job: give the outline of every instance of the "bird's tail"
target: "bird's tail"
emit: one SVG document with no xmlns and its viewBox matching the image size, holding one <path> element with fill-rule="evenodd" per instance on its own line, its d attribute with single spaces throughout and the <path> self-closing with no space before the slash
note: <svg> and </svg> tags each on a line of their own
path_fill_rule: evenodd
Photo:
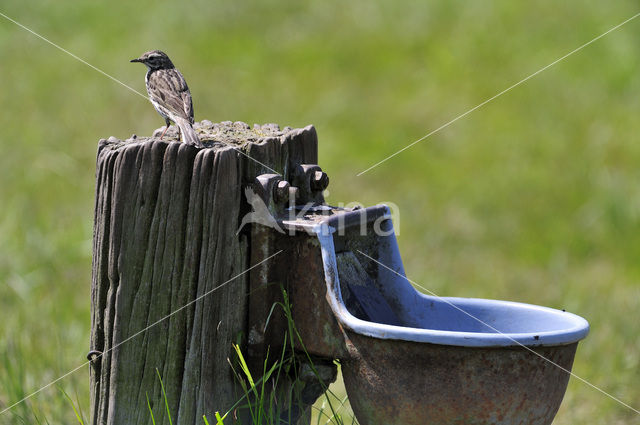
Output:
<svg viewBox="0 0 640 425">
<path fill-rule="evenodd" d="M 182 141 L 189 145 L 199 147 L 203 147 L 202 143 L 199 139 L 198 135 L 192 126 L 190 122 L 185 119 L 178 119 L 176 123 L 180 129 L 182 137 Z"/>
</svg>

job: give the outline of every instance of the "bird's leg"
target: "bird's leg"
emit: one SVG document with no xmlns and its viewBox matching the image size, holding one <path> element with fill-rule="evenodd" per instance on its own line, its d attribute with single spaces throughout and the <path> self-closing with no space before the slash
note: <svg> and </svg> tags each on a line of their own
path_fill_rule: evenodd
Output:
<svg viewBox="0 0 640 425">
<path fill-rule="evenodd" d="M 165 119 L 166 126 L 160 137 L 160 140 L 162 140 L 170 125 L 170 121 L 169 119 Z"/>
</svg>

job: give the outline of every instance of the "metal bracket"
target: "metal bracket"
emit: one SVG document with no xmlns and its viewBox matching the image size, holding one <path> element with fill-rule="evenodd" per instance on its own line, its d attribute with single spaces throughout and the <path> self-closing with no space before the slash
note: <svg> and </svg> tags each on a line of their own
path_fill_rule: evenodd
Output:
<svg viewBox="0 0 640 425">
<path fill-rule="evenodd" d="M 301 164 L 292 171 L 292 181 L 295 186 L 299 188 L 300 193 L 299 198 L 299 202 L 303 203 L 324 204 L 323 191 L 329 186 L 329 178 L 327 174 L 323 172 L 319 166 L 314 164 Z"/>
<path fill-rule="evenodd" d="M 292 171 L 291 183 L 285 180 L 281 174 L 264 174 L 257 176 L 252 186 L 254 192 L 258 194 L 270 211 L 275 216 L 282 211 L 287 203 L 289 207 L 302 204 L 324 205 L 323 191 L 328 187 L 329 181 L 329 177 L 318 165 L 312 164 L 302 164 Z"/>
</svg>

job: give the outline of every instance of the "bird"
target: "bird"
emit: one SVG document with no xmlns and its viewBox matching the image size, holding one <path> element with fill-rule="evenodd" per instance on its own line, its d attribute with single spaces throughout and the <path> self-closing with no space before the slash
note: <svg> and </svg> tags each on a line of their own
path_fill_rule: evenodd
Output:
<svg viewBox="0 0 640 425">
<path fill-rule="evenodd" d="M 145 78 L 146 89 L 150 100 L 157 112 L 164 118 L 166 126 L 160 137 L 161 141 L 172 121 L 177 125 L 185 143 L 199 147 L 203 146 L 197 134 L 193 128 L 194 116 L 192 97 L 186 82 L 180 71 L 176 69 L 166 53 L 159 50 L 153 50 L 145 53 L 139 57 L 131 60 L 132 63 L 137 62 L 144 64 L 148 69 Z"/>
</svg>

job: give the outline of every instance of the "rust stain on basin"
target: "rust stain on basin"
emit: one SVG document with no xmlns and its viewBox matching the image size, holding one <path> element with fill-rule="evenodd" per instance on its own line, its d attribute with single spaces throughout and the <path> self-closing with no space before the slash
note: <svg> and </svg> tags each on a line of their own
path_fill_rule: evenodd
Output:
<svg viewBox="0 0 640 425">
<path fill-rule="evenodd" d="M 343 361 L 343 376 L 352 407 L 361 425 L 440 425 L 464 424 L 468 425 L 501 424 L 544 425 L 551 424 L 563 398 L 570 375 L 541 356 L 567 370 L 571 369 L 577 343 L 561 346 L 532 348 L 539 356 L 522 347 L 483 348 L 446 346 L 394 340 L 381 340 L 347 332 L 352 342 L 352 357 Z"/>
</svg>

